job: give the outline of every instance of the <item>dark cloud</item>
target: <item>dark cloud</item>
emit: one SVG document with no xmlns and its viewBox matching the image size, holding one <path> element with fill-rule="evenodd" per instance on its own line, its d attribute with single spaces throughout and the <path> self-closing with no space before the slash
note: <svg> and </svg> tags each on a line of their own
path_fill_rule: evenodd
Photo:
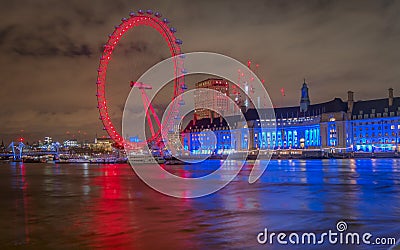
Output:
<svg viewBox="0 0 400 250">
<path fill-rule="evenodd" d="M 142 53 L 147 51 L 148 49 L 148 47 L 145 41 L 141 41 L 139 42 L 131 42 L 128 47 L 123 51 L 127 54 L 128 54 L 133 51 L 136 52 Z"/>
<path fill-rule="evenodd" d="M 12 51 L 21 56 L 32 56 L 41 57 L 52 56 L 56 57 L 61 56 L 71 57 L 80 56 L 85 56 L 89 57 L 93 54 L 92 50 L 88 44 L 75 44 L 73 40 L 69 37 L 64 34 L 53 33 L 48 36 L 44 36 L 37 33 L 29 33 L 23 34 L 23 33 L 14 37 L 10 44 Z"/>
<path fill-rule="evenodd" d="M 7 26 L 1 29 L 0 30 L 0 46 L 5 42 L 8 36 L 11 32 L 13 30 L 13 26 L 9 25 L 11 26 Z"/>
<path fill-rule="evenodd" d="M 69 50 L 65 52 L 65 55 L 68 56 L 85 56 L 89 57 L 92 55 L 92 51 L 87 44 L 83 44 L 79 46 L 73 45 L 70 48 L 69 46 Z"/>
<path fill-rule="evenodd" d="M 5 1 L 1 3 L 0 44 L 1 89 L 0 94 L 0 137 L 9 140 L 16 137 L 22 128 L 33 141 L 48 134 L 65 137 L 65 131 L 87 131 L 89 137 L 103 133 L 96 108 L 96 82 L 98 62 L 104 44 L 122 17 L 127 17 L 130 10 L 147 9 L 158 10 L 171 21 L 171 26 L 178 28 L 177 37 L 183 40 L 183 51 L 211 51 L 225 54 L 244 62 L 251 59 L 260 64 L 259 75 L 267 80 L 267 88 L 275 105 L 296 105 L 299 100 L 299 91 L 304 76 L 309 83 L 312 102 L 322 102 L 338 97 L 345 99 L 348 89 L 355 91 L 357 99 L 381 98 L 386 96 L 387 89 L 392 86 L 398 94 L 400 74 L 398 68 L 400 57 L 398 46 L 400 39 L 400 1 L 371 0 L 359 1 L 302 0 L 298 1 L 281 0 L 257 1 L 192 1 L 176 0 L 165 1 L 91 0 L 49 1 L 39 0 Z M 145 27 L 139 27 L 125 37 L 114 51 L 107 78 L 107 96 L 113 121 L 120 124 L 121 110 L 129 90 L 129 81 L 136 79 L 150 67 L 169 55 L 169 51 L 163 39 L 157 32 Z M 286 96 L 282 98 L 279 91 L 285 87 Z M 157 106 L 157 110 L 162 110 L 162 106 Z"/>
</svg>

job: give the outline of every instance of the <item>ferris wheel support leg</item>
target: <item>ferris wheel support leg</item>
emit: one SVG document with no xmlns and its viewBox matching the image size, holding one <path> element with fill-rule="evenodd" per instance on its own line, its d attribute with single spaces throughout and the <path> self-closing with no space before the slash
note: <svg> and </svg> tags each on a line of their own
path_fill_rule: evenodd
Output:
<svg viewBox="0 0 400 250">
<path fill-rule="evenodd" d="M 146 95 L 143 89 L 141 89 L 143 103 L 144 105 L 144 107 L 146 111 L 145 115 L 149 124 L 150 129 L 152 136 L 152 138 L 155 134 L 154 128 L 152 124 L 151 118 L 149 114 L 149 109 L 147 101 Z"/>
<path fill-rule="evenodd" d="M 144 98 L 146 98 L 146 100 L 153 116 L 155 119 L 159 128 L 161 129 L 161 123 L 152 105 L 149 100 L 147 95 L 145 94 Z"/>
</svg>

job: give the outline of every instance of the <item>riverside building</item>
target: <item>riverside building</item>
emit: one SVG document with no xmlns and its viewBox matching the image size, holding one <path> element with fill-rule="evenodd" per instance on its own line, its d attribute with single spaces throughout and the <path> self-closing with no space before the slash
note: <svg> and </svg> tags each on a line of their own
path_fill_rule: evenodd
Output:
<svg viewBox="0 0 400 250">
<path fill-rule="evenodd" d="M 184 148 L 194 154 L 226 154 L 237 151 L 270 149 L 275 150 L 285 150 L 289 149 L 298 150 L 328 150 L 332 152 L 400 152 L 400 97 L 394 97 L 393 88 L 389 88 L 387 98 L 362 101 L 354 101 L 354 93 L 349 90 L 347 101 L 342 101 L 339 97 L 327 102 L 311 105 L 307 83 L 304 81 L 301 91 L 301 96 L 299 106 L 279 108 L 274 108 L 275 117 L 269 112 L 258 112 L 254 109 L 248 109 L 244 114 L 245 119 L 240 119 L 240 116 L 224 116 L 224 119 L 216 115 L 201 118 L 193 119 L 181 133 L 181 138 Z M 261 131 L 260 127 L 262 122 L 276 126 L 276 130 Z M 229 128 L 227 121 L 234 126 Z M 212 136 L 209 131 L 214 132 Z M 202 110 L 203 114 L 207 112 Z"/>
</svg>

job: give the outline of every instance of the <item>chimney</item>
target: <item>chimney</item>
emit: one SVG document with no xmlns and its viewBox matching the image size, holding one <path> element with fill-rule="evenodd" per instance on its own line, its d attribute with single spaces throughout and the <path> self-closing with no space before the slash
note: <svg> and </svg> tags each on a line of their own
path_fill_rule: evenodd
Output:
<svg viewBox="0 0 400 250">
<path fill-rule="evenodd" d="M 393 100 L 394 96 L 393 93 L 393 88 L 390 88 L 388 89 L 389 93 L 388 99 L 389 105 L 390 108 L 393 104 Z"/>
<path fill-rule="evenodd" d="M 348 98 L 347 102 L 348 106 L 348 113 L 350 113 L 350 115 L 353 111 L 354 101 L 354 92 L 350 91 L 348 91 Z"/>
</svg>

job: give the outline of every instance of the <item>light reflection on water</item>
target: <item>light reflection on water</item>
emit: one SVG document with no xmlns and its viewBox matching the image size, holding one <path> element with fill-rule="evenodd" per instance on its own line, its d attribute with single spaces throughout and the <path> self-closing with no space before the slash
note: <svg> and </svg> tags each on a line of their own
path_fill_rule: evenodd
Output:
<svg viewBox="0 0 400 250">
<path fill-rule="evenodd" d="M 129 165 L 69 165 L 0 163 L 1 212 L 0 217 L 0 246 L 6 247 L 25 246 L 32 248 L 92 248 L 96 247 L 115 248 L 233 248 L 239 249 L 252 248 L 274 249 L 278 246 L 257 246 L 256 235 L 266 227 L 271 231 L 300 232 L 322 232 L 334 229 L 337 221 L 345 219 L 352 231 L 371 232 L 376 236 L 400 237 L 400 159 L 371 159 L 347 160 L 274 160 L 259 181 L 250 185 L 247 181 L 252 165 L 247 165 L 233 182 L 217 193 L 198 199 L 180 199 L 168 197 L 150 189 L 136 177 Z M 177 175 L 188 177 L 198 177 L 213 172 L 217 167 L 220 161 L 211 161 L 201 165 L 165 166 L 169 171 Z M 364 245 L 357 248 L 364 249 Z"/>
</svg>

